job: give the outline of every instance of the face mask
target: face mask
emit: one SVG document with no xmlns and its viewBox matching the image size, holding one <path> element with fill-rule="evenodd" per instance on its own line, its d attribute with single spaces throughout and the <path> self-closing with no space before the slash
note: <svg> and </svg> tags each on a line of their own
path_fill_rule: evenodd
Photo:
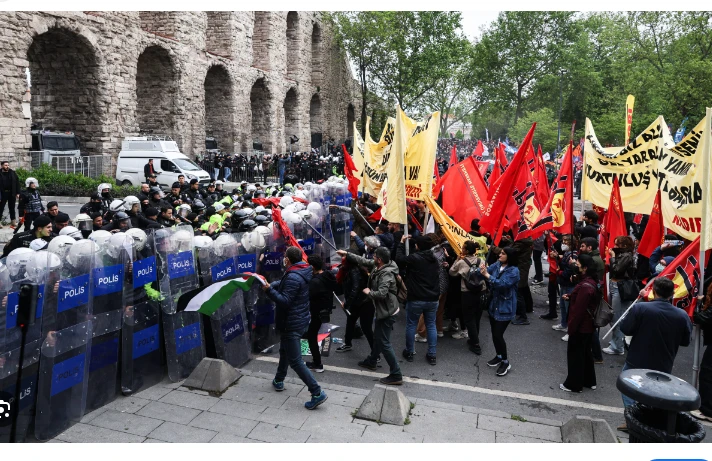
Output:
<svg viewBox="0 0 712 461">
<path fill-rule="evenodd" d="M 661 273 L 665 268 L 667 266 L 665 266 L 660 263 L 656 265 L 656 269 L 655 267 L 657 273 Z"/>
<path fill-rule="evenodd" d="M 568 245 L 564 244 L 562 244 L 561 247 L 563 252 L 565 252 L 569 251 L 570 247 Z"/>
</svg>

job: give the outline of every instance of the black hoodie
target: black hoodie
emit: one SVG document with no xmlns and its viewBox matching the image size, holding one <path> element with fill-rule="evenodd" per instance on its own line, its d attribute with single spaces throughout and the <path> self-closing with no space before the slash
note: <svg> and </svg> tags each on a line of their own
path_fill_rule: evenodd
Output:
<svg viewBox="0 0 712 461">
<path fill-rule="evenodd" d="M 429 302 L 438 301 L 440 293 L 439 286 L 439 275 L 440 267 L 438 262 L 431 250 L 419 251 L 408 256 L 405 255 L 405 244 L 399 243 L 397 249 L 395 261 L 399 268 L 406 270 L 405 282 L 408 292 L 407 301 L 427 301 Z"/>
<path fill-rule="evenodd" d="M 336 279 L 333 273 L 329 271 L 324 271 L 319 274 L 314 275 L 309 284 L 309 289 L 310 311 L 312 315 L 326 316 L 330 315 L 333 305 L 333 291 L 336 286 Z"/>
</svg>

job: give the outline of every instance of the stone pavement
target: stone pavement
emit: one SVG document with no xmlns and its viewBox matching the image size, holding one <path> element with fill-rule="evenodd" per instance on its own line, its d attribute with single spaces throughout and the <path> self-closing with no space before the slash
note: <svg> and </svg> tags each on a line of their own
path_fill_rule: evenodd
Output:
<svg viewBox="0 0 712 461">
<path fill-rule="evenodd" d="M 511 415 L 507 413 L 421 399 L 410 399 L 413 404 L 408 424 L 402 427 L 356 419 L 352 416 L 368 394 L 369 390 L 328 384 L 322 385 L 330 398 L 316 410 L 308 411 L 303 406 L 309 397 L 308 391 L 299 379 L 289 378 L 285 379 L 285 390 L 279 394 L 271 388 L 271 375 L 245 370 L 242 378 L 219 397 L 211 396 L 206 392 L 182 388 L 179 383 L 164 382 L 129 397 L 120 396 L 112 403 L 85 416 L 82 421 L 50 441 L 56 443 L 71 442 L 110 443 L 172 442 L 193 443 L 290 442 L 294 443 L 313 442 L 348 443 L 361 442 L 415 443 L 430 442 L 562 442 L 561 421 Z"/>
</svg>

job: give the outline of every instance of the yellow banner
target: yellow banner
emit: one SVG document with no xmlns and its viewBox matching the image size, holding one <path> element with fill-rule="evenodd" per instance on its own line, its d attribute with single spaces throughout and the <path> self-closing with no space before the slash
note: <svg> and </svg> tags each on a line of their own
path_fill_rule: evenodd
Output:
<svg viewBox="0 0 712 461">
<path fill-rule="evenodd" d="M 404 157 L 412 131 L 412 122 L 399 107 L 397 107 L 393 143 L 393 147 L 389 156 L 385 159 L 386 167 L 386 176 L 388 179 L 385 185 L 382 189 L 382 199 L 383 207 L 382 216 L 386 221 L 397 223 L 406 224 L 407 222 L 404 169 Z"/>
<path fill-rule="evenodd" d="M 662 115 L 625 147 L 602 147 L 597 139 L 590 120 L 586 119 L 586 132 L 584 148 L 585 166 L 582 184 L 582 198 L 598 206 L 607 208 L 609 201 L 614 177 L 618 176 L 624 211 L 634 213 L 650 214 L 657 189 L 661 190 L 661 208 L 665 226 L 687 239 L 694 240 L 700 233 L 702 210 L 703 185 L 708 188 L 709 178 L 705 179 L 704 172 L 695 165 L 701 165 L 702 150 L 698 148 L 706 120 L 702 120 L 681 142 L 675 145 Z"/>
<path fill-rule="evenodd" d="M 700 173 L 702 178 L 707 178 L 706 187 L 703 188 L 703 194 L 701 210 L 702 224 L 700 243 L 700 250 L 705 251 L 712 248 L 712 187 L 710 187 L 710 182 L 712 178 L 712 109 L 708 107 L 706 110 L 706 115 L 703 126 L 703 134 L 698 149 L 701 153 L 699 167 Z M 708 263 L 705 260 L 704 264 Z"/>
<path fill-rule="evenodd" d="M 439 224 L 444 235 L 458 256 L 460 255 L 462 247 L 465 241 L 469 240 L 480 245 L 481 243 L 476 238 L 465 231 L 440 208 L 430 195 L 426 195 L 424 201 L 435 221 Z"/>
<path fill-rule="evenodd" d="M 440 120 L 440 112 L 435 112 L 425 117 L 423 121 L 417 122 L 409 118 L 404 114 L 403 126 L 409 130 L 410 136 L 401 140 L 408 143 L 402 146 L 404 150 L 405 179 L 406 195 L 407 199 L 424 200 L 425 196 L 431 195 L 432 191 L 434 165 L 437 152 L 437 143 Z"/>
<path fill-rule="evenodd" d="M 388 160 L 391 152 L 395 126 L 395 118 L 389 117 L 381 135 L 379 142 L 373 141 L 370 136 L 370 117 L 367 117 L 366 134 L 363 150 L 364 161 L 363 178 L 361 189 L 364 192 L 374 196 L 378 196 L 385 180 Z"/>
<path fill-rule="evenodd" d="M 360 178 L 363 174 L 364 166 L 364 141 L 359 132 L 357 128 L 356 122 L 354 122 L 353 131 L 354 134 L 353 139 L 353 153 L 352 158 L 355 166 L 358 172 L 356 176 Z M 363 179 L 359 186 L 359 190 L 362 190 L 363 186 Z"/>
</svg>

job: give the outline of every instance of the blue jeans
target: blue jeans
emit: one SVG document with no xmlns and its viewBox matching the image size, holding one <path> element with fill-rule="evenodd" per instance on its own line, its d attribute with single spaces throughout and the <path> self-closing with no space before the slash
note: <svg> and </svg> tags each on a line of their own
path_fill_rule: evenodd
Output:
<svg viewBox="0 0 712 461">
<path fill-rule="evenodd" d="M 231 168 L 227 167 L 225 167 L 224 170 L 224 180 L 227 181 L 228 181 L 231 176 Z"/>
<path fill-rule="evenodd" d="M 213 180 L 218 180 L 219 174 L 219 168 L 215 168 L 214 166 L 213 171 Z"/>
<path fill-rule="evenodd" d="M 406 301 L 406 350 L 410 353 L 414 353 L 414 338 L 419 318 L 423 314 L 427 333 L 428 350 L 427 354 L 431 356 L 436 356 L 437 335 L 436 324 L 436 314 L 438 306 L 438 301 Z"/>
<path fill-rule="evenodd" d="M 614 317 L 612 321 L 612 325 L 616 322 L 630 305 L 632 301 L 623 302 L 620 297 L 617 282 L 611 281 L 609 284 L 609 291 L 611 299 L 611 306 L 614 311 Z M 617 352 L 625 352 L 625 335 L 621 332 L 619 327 L 616 327 L 613 332 L 609 344 L 609 348 Z"/>
<path fill-rule="evenodd" d="M 574 287 L 564 286 L 560 286 L 560 301 L 561 321 L 561 325 L 566 328 L 568 327 L 568 317 L 569 301 L 564 299 L 562 295 L 569 294 L 573 291 Z"/>
<path fill-rule="evenodd" d="M 275 379 L 278 382 L 282 382 L 286 377 L 289 366 L 293 369 L 308 388 L 312 395 L 318 395 L 322 392 L 320 386 L 302 360 L 300 340 L 309 327 L 305 326 L 304 328 L 298 331 L 287 331 L 281 333 L 279 353 L 280 355 L 279 362 Z"/>
<path fill-rule="evenodd" d="M 637 402 L 634 400 L 622 394 L 621 394 L 624 405 L 624 407 L 628 407 L 631 406 Z M 626 362 L 621 370 L 624 371 L 632 368 Z"/>
</svg>

